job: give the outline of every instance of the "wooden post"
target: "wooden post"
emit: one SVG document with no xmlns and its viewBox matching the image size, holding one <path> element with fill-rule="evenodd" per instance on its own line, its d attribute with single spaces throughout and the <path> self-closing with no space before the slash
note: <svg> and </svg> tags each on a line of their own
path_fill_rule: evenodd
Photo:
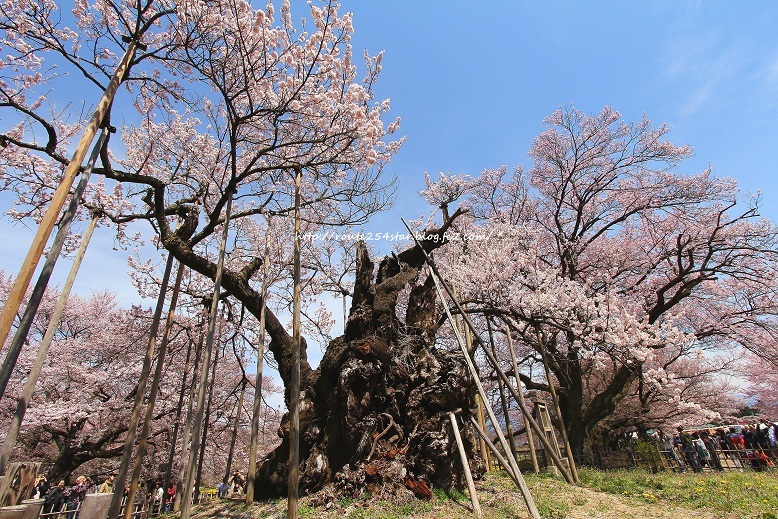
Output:
<svg viewBox="0 0 778 519">
<path fill-rule="evenodd" d="M 22 501 L 22 503 L 25 507 L 25 512 L 22 519 L 38 519 L 45 502 L 45 498 L 39 498 L 37 499 L 27 499 Z"/>
<path fill-rule="evenodd" d="M 56 264 L 68 235 L 71 224 L 77 212 L 81 197 L 87 186 L 89 177 L 100 152 L 102 146 L 107 138 L 108 130 L 104 129 L 88 160 L 88 164 L 64 214 L 59 228 L 40 274 L 36 283 L 4 360 L 0 369 L 0 398 L 4 393 L 24 344 Z"/>
<path fill-rule="evenodd" d="M 257 347 L 257 362 L 251 431 L 248 471 L 246 489 L 246 502 L 250 503 L 254 501 L 258 443 L 259 435 L 259 424 L 261 416 L 262 383 L 263 377 L 263 362 L 265 335 L 265 319 L 269 269 L 269 260 L 270 252 L 269 247 L 270 221 L 269 219 L 265 242 L 265 251 L 263 261 L 263 276 L 261 298 L 259 343 Z"/>
<path fill-rule="evenodd" d="M 236 409 L 236 413 L 233 431 L 226 466 L 224 481 L 226 483 L 229 479 L 234 452 L 236 442 L 239 428 L 240 415 L 241 415 L 246 387 L 248 380 L 244 377 L 241 382 L 241 390 Z"/>
<path fill-rule="evenodd" d="M 423 255 L 433 274 L 436 275 L 432 278 L 441 284 L 453 302 L 457 310 L 462 316 L 468 327 L 474 330 L 475 328 L 450 288 L 442 279 L 436 266 L 416 237 L 416 235 L 404 219 L 400 218 L 403 222 L 417 246 Z M 510 384 L 505 374 L 498 369 L 499 364 L 496 359 L 485 345 L 478 334 L 473 334 L 477 342 L 484 352 L 488 360 L 498 375 L 510 390 L 514 397 L 521 406 L 516 390 Z M 530 424 L 540 438 L 547 450 L 551 449 L 546 438 L 542 435 L 542 431 L 536 421 L 531 416 L 527 416 L 529 411 L 526 408 L 522 409 Z M 555 465 L 559 468 L 560 472 L 568 483 L 574 483 L 569 473 L 564 466 L 561 460 L 555 453 L 551 452 L 552 459 Z M 497 429 L 500 435 L 501 433 L 499 426 Z M 466 360 L 470 360 L 468 355 L 466 355 Z"/>
<path fill-rule="evenodd" d="M 181 519 L 189 519 L 192 505 L 192 486 L 194 482 L 194 474 L 196 462 L 196 456 L 199 446 L 202 428 L 202 421 L 204 412 L 205 396 L 208 379 L 208 366 L 210 365 L 213 348 L 214 333 L 216 322 L 225 252 L 227 241 L 232 201 L 232 190 L 226 202 L 225 216 L 214 283 L 214 290 L 212 296 L 210 317 L 203 362 L 204 367 L 201 372 L 198 391 L 197 410 L 193 425 L 191 448 L 186 473 L 186 480 L 183 490 L 184 494 L 182 498 Z"/>
<path fill-rule="evenodd" d="M 481 395 L 476 395 L 476 399 L 478 418 L 479 422 L 484 429 L 486 428 L 486 419 L 484 409 L 486 405 L 489 405 L 485 395 L 482 399 Z M 473 346 L 472 334 L 468 328 L 462 322 L 462 331 L 464 335 L 468 353 L 473 360 L 475 353 Z M 481 441 L 482 455 L 486 463 L 486 468 L 487 472 L 493 471 L 491 453 L 485 442 Z"/>
<path fill-rule="evenodd" d="M 474 380 L 479 394 L 482 400 L 486 400 L 486 394 L 476 369 L 471 359 L 464 339 L 456 326 L 456 322 L 449 309 L 440 286 L 441 282 L 438 279 L 436 273 L 431 270 L 430 274 L 435 284 L 438 296 L 442 303 L 449 322 L 455 332 L 456 337 L 464 357 L 469 371 Z M 530 513 L 534 519 L 540 519 L 539 513 L 533 499 L 517 465 L 516 461 L 512 456 L 508 456 L 507 463 L 516 477 L 518 485 Z M 490 406 L 484 406 L 494 427 L 501 444 L 505 452 L 509 453 L 509 447 L 503 434 L 501 426 L 493 412 Z"/>
<path fill-rule="evenodd" d="M 22 265 L 0 315 L 0 348 L 1 350 L 7 338 L 14 320 L 49 237 L 52 231 L 89 147 L 99 127 L 104 120 L 118 88 L 128 71 L 137 48 L 144 47 L 137 38 L 132 39 L 99 102 L 78 144 L 62 178 L 43 217 L 27 255 Z"/>
<path fill-rule="evenodd" d="M 189 454 L 191 450 L 190 441 L 190 433 L 192 426 L 194 411 L 194 404 L 197 394 L 197 387 L 196 383 L 199 379 L 200 367 L 200 360 L 202 352 L 204 339 L 204 333 L 201 329 L 200 335 L 196 349 L 191 385 L 189 389 L 189 395 L 182 436 L 182 449 L 179 462 L 179 468 L 176 481 L 176 486 L 178 490 L 176 494 L 173 508 L 174 512 L 178 512 L 180 508 L 188 462 Z"/>
<path fill-rule="evenodd" d="M 19 505 L 30 496 L 41 466 L 41 462 L 24 462 L 22 463 L 13 463 L 9 464 L 5 475 L 0 482 L 0 506 L 14 506 Z"/>
<path fill-rule="evenodd" d="M 294 237 L 294 278 L 293 301 L 293 341 L 292 364 L 290 380 L 290 448 L 288 470 L 288 486 L 287 519 L 298 519 L 299 471 L 299 405 L 300 383 L 300 339 L 301 313 L 300 300 L 301 253 L 300 233 L 301 227 L 300 208 L 301 184 L 302 170 L 298 167 L 295 172 L 295 186 Z"/>
<path fill-rule="evenodd" d="M 486 471 L 490 472 L 493 470 L 490 450 L 485 442 L 482 438 L 476 438 L 479 445 L 482 459 L 484 460 Z M 459 327 L 460 332 L 464 335 L 466 343 L 468 355 L 471 355 L 471 360 L 474 353 L 472 347 L 472 338 L 467 328 L 462 321 L 460 316 L 455 316 L 456 325 Z M 476 414 L 478 421 L 482 428 L 486 429 L 486 425 L 483 403 L 480 395 L 476 394 L 474 399 L 476 406 Z"/>
<path fill-rule="evenodd" d="M 174 428 L 171 439 L 165 474 L 163 480 L 163 488 L 167 488 L 170 482 L 172 475 L 172 469 L 180 425 L 181 416 L 183 411 L 183 405 L 187 387 L 187 378 L 191 363 L 191 356 L 193 343 L 189 340 L 188 344 L 184 370 L 179 394 L 179 398 L 176 409 L 176 414 L 174 422 Z"/>
<path fill-rule="evenodd" d="M 140 415 L 142 410 L 152 362 L 156 345 L 156 337 L 158 330 L 173 262 L 173 256 L 169 255 L 167 261 L 153 318 L 149 333 L 149 339 L 136 392 L 133 410 L 128 427 L 123 454 L 118 474 L 115 481 L 113 495 L 108 515 L 108 519 L 118 519 L 121 509 L 124 490 L 126 483 L 140 419 Z"/>
<path fill-rule="evenodd" d="M 488 447 L 496 457 L 503 468 L 518 486 L 520 485 L 519 480 L 512 470 L 510 465 L 484 431 L 480 426 L 475 417 L 471 416 L 470 420 L 476 432 L 476 436 L 483 439 L 486 443 Z"/>
<path fill-rule="evenodd" d="M 454 436 L 458 449 L 465 477 L 467 483 L 471 501 L 475 515 L 478 517 L 482 517 L 482 511 L 479 502 L 466 453 L 459 431 L 455 415 L 451 412 L 449 412 L 449 417 L 452 427 Z"/>
<path fill-rule="evenodd" d="M 173 288 L 166 323 L 157 357 L 157 361 L 148 398 L 144 419 L 140 436 L 124 511 L 124 519 L 132 519 L 134 511 L 134 501 L 143 462 L 146 454 L 148 438 L 156 399 L 163 372 L 164 364 L 169 342 L 170 333 L 174 322 L 176 306 L 185 267 L 180 262 Z"/>
<path fill-rule="evenodd" d="M 58 301 L 38 350 L 35 360 L 25 383 L 22 394 L 17 402 L 16 410 L 11 422 L 8 433 L 5 438 L 0 456 L 0 473 L 4 473 L 11 456 L 22 423 L 36 384 L 46 358 L 50 346 L 59 324 L 77 274 L 97 223 L 98 216 L 94 215 L 87 229 L 77 252 L 75 259 L 59 297 Z"/>
<path fill-rule="evenodd" d="M 206 446 L 207 434 L 210 429 L 211 406 L 213 397 L 213 392 L 215 384 L 215 376 L 217 369 L 219 357 L 219 348 L 217 347 L 214 356 L 214 360 L 212 366 L 211 376 L 209 384 L 208 395 L 204 418 L 202 425 L 202 437 L 200 444 L 193 495 L 193 499 L 195 503 L 200 503 L 200 490 L 202 479 L 202 472 Z M 221 331 L 223 324 L 224 317 L 222 317 L 222 323 L 219 334 L 221 337 Z"/>
<path fill-rule="evenodd" d="M 508 400 L 505 393 L 505 389 L 502 380 L 498 377 L 498 388 L 501 405 L 505 421 L 506 430 L 513 458 L 518 458 L 518 452 L 513 430 L 512 423 L 510 418 Z M 487 318 L 487 326 L 490 344 L 492 352 L 496 357 L 496 350 L 493 332 L 492 329 L 491 320 Z"/>
<path fill-rule="evenodd" d="M 106 517 L 110 504 L 111 499 L 109 494 L 87 494 L 78 513 L 78 519 L 103 519 Z"/>
<path fill-rule="evenodd" d="M 560 431 L 563 439 L 571 472 L 573 479 L 576 483 L 580 483 L 578 476 L 577 469 L 573 454 L 569 442 L 558 399 L 552 379 L 548 362 L 545 345 L 541 335 L 540 329 L 536 328 L 536 332 L 538 344 L 541 351 L 542 358 L 546 376 L 555 409 L 560 426 Z"/>
<path fill-rule="evenodd" d="M 534 441 L 532 428 L 529 426 L 528 415 L 528 409 L 525 401 L 518 370 L 518 366 L 513 345 L 511 332 L 509 327 L 506 323 L 506 333 L 509 345 L 509 350 L 513 367 L 517 390 L 517 395 L 519 399 L 519 403 L 525 423 L 525 428 L 528 440 L 528 446 L 530 450 L 530 455 L 535 475 L 540 473 Z"/>
</svg>

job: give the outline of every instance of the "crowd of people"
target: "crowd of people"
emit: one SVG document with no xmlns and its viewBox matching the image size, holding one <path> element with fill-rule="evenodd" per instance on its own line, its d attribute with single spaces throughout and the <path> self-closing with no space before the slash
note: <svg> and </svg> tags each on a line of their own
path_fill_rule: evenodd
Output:
<svg viewBox="0 0 778 519">
<path fill-rule="evenodd" d="M 657 429 L 655 436 L 659 449 L 670 467 L 680 472 L 690 469 L 697 473 L 706 468 L 721 471 L 726 468 L 762 470 L 767 467 L 774 467 L 778 461 L 778 424 L 764 419 L 754 424 L 740 424 L 715 428 L 687 429 L 679 425 L 676 432 L 671 436 L 661 429 Z"/>
<path fill-rule="evenodd" d="M 74 486 L 67 486 L 64 480 L 60 480 L 55 486 L 51 486 L 45 476 L 38 476 L 31 497 L 44 499 L 44 503 L 41 516 L 49 518 L 77 519 L 78 509 L 88 493 L 114 493 L 115 474 L 109 474 L 98 487 L 89 476 L 77 476 Z M 177 491 L 176 483 L 170 483 L 166 489 L 161 486 L 157 480 L 139 483 L 135 496 L 135 508 L 139 516 L 141 511 L 148 507 L 155 513 L 168 512 L 172 510 Z M 124 496 L 128 495 L 129 487 L 125 485 Z"/>
</svg>

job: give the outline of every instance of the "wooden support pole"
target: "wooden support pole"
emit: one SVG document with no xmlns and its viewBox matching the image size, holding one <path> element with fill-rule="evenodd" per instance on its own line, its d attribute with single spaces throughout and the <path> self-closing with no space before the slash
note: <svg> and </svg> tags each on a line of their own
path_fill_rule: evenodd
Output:
<svg viewBox="0 0 778 519">
<path fill-rule="evenodd" d="M 477 371 L 467 350 L 466 343 L 460 332 L 456 326 L 456 322 L 448 307 L 443 293 L 441 289 L 441 282 L 434 271 L 430 271 L 430 275 L 434 282 L 438 296 L 443 306 L 445 312 L 459 344 L 469 371 L 474 380 L 479 394 L 482 400 L 486 400 L 486 394 Z M 516 461 L 512 456 L 508 456 L 506 467 L 510 467 L 516 478 L 517 483 L 530 513 L 534 519 L 540 519 L 539 513 L 533 499 L 517 465 Z M 502 428 L 490 406 L 484 406 L 494 427 L 502 447 L 507 454 L 509 451 L 509 446 L 502 432 Z"/>
<path fill-rule="evenodd" d="M 232 437 L 228 454 L 224 479 L 225 484 L 229 480 L 236 442 L 239 429 L 240 418 L 243 406 L 244 397 L 248 380 L 248 379 L 244 377 L 241 382 L 241 389 L 236 409 L 236 413 Z"/>
<path fill-rule="evenodd" d="M 480 448 L 481 456 L 485 463 L 487 472 L 492 472 L 492 462 L 489 449 L 487 445 L 483 439 L 475 438 Z M 468 355 L 473 354 L 472 345 L 472 338 L 468 332 L 467 328 L 461 320 L 461 316 L 455 316 L 456 324 L 459 328 L 460 332 L 465 336 Z M 483 403 L 479 394 L 476 394 L 474 399 L 476 407 L 476 414 L 478 421 L 482 428 L 486 427 L 485 417 Z"/>
<path fill-rule="evenodd" d="M 479 502 L 466 453 L 460 434 L 457 422 L 454 413 L 449 412 L 449 417 L 452 427 L 454 436 L 458 449 L 465 477 L 469 492 L 474 514 L 480 518 L 483 514 Z"/>
<path fill-rule="evenodd" d="M 479 422 L 483 428 L 486 428 L 485 406 L 490 405 L 485 395 L 482 399 L 481 395 L 476 395 L 476 402 Z M 466 343 L 468 353 L 475 362 L 475 351 L 473 347 L 473 343 L 472 334 L 469 328 L 462 323 L 462 328 Z M 487 466 L 487 472 L 493 471 L 492 465 L 491 452 L 486 445 L 485 442 L 481 442 L 482 448 L 482 454 Z"/>
<path fill-rule="evenodd" d="M 4 442 L 0 456 L 0 473 L 4 473 L 10 459 L 22 423 L 36 384 L 46 358 L 50 346 L 58 327 L 73 285 L 99 217 L 94 215 L 87 229 L 77 252 L 71 269 L 61 292 L 56 306 L 38 350 L 36 358 L 25 383 L 22 394 L 17 402 L 17 406 Z"/>
<path fill-rule="evenodd" d="M 195 469 L 202 431 L 206 392 L 208 384 L 208 367 L 211 362 L 215 329 L 217 317 L 224 260 L 226 249 L 233 195 L 231 190 L 225 207 L 225 216 L 220 244 L 219 253 L 216 269 L 207 336 L 203 358 L 203 367 L 200 374 L 197 403 L 197 410 L 194 418 L 191 445 L 186 472 L 186 480 L 184 484 L 181 512 L 181 519 L 189 519 L 192 505 L 192 493 Z"/>
<path fill-rule="evenodd" d="M 580 483 L 573 453 L 571 449 L 563 418 L 561 412 L 557 395 L 552 378 L 549 365 L 544 342 L 542 338 L 540 330 L 535 328 L 539 348 L 541 352 L 545 372 L 556 414 L 559 421 L 560 431 L 564 442 L 571 473 L 573 478 L 576 483 Z"/>
<path fill-rule="evenodd" d="M 132 39 L 99 102 L 79 142 L 38 228 L 35 236 L 0 315 L 0 351 L 8 336 L 14 320 L 45 247 L 77 174 L 98 129 L 105 119 L 117 90 L 129 70 L 137 48 L 141 45 L 136 37 Z"/>
<path fill-rule="evenodd" d="M 504 384 L 500 378 L 497 378 L 500 401 L 506 426 L 506 431 L 511 450 L 512 456 L 518 460 L 518 451 L 514 435 L 511 418 L 510 419 L 508 400 L 506 396 Z M 496 350 L 491 321 L 487 317 L 487 325 L 489 340 L 492 352 L 496 357 Z"/>
<path fill-rule="evenodd" d="M 300 370 L 301 311 L 300 302 L 301 252 L 300 234 L 301 226 L 300 210 L 301 184 L 302 170 L 297 167 L 295 179 L 294 244 L 294 278 L 293 301 L 293 341 L 292 364 L 290 380 L 290 445 L 288 473 L 287 519 L 298 519 L 299 473 L 299 414 Z"/>
<path fill-rule="evenodd" d="M 514 378 L 516 382 L 517 394 L 525 423 L 525 428 L 528 440 L 528 446 L 533 467 L 535 474 L 539 474 L 540 472 L 534 441 L 532 428 L 529 425 L 528 418 L 533 418 L 528 413 L 528 409 L 525 401 L 518 370 L 518 364 L 516 358 L 511 332 L 509 327 L 506 323 L 506 333 L 508 340 L 509 350 L 514 372 Z"/>
<path fill-rule="evenodd" d="M 68 235 L 71 224 L 74 219 L 94 165 L 107 138 L 108 130 L 104 128 L 91 154 L 85 170 L 63 216 L 57 233 L 19 324 L 0 369 L 0 397 L 3 396 L 29 332 L 56 264 Z"/>
<path fill-rule="evenodd" d="M 476 329 L 448 285 L 440 276 L 439 272 L 435 264 L 416 237 L 416 235 L 404 219 L 400 218 L 403 222 L 417 246 L 422 253 L 433 274 L 435 274 L 434 280 L 438 281 L 444 288 L 467 325 L 472 330 Z M 565 479 L 569 484 L 575 483 L 559 457 L 553 450 L 553 448 L 547 438 L 543 435 L 543 431 L 537 423 L 530 415 L 525 406 L 522 410 L 527 418 L 531 426 L 539 436 L 546 450 Z M 474 336 L 478 344 L 484 352 L 488 360 L 498 375 L 510 390 L 516 400 L 521 404 L 516 391 L 509 382 L 506 375 L 498 368 L 499 364 L 496 359 L 485 345 L 477 333 Z M 497 429 L 500 435 L 501 433 L 499 426 Z M 466 355 L 468 362 L 470 357 Z"/>
<path fill-rule="evenodd" d="M 261 414 L 264 349 L 266 326 L 265 320 L 267 291 L 269 282 L 269 260 L 270 252 L 269 248 L 270 222 L 268 220 L 268 227 L 265 238 L 265 249 L 263 261 L 263 276 L 261 292 L 261 299 L 259 341 L 257 348 L 257 362 L 250 442 L 249 455 L 249 462 L 246 487 L 246 502 L 251 504 L 254 500 L 258 443 L 259 437 L 259 425 Z"/>
<path fill-rule="evenodd" d="M 124 510 L 124 519 L 133 519 L 135 496 L 146 452 L 156 398 L 158 393 L 161 380 L 171 332 L 174 322 L 176 306 L 185 267 L 180 262 L 171 294 L 171 299 L 165 326 L 157 357 L 157 361 L 148 398 L 144 419 L 139 440 Z"/>
<path fill-rule="evenodd" d="M 196 399 L 198 386 L 196 384 L 199 379 L 199 375 L 201 370 L 200 361 L 204 343 L 205 332 L 201 329 L 200 335 L 196 349 L 191 385 L 189 389 L 189 395 L 182 436 L 182 448 L 179 461 L 179 467 L 176 482 L 177 491 L 174 502 L 174 512 L 178 512 L 180 509 L 189 456 L 191 450 L 190 439 L 193 419 L 195 410 L 194 405 Z"/>
<path fill-rule="evenodd" d="M 502 455 L 499 450 L 489 438 L 478 422 L 475 417 L 471 416 L 470 420 L 476 431 L 476 436 L 484 440 L 488 447 L 496 457 L 503 468 L 518 486 L 520 485 L 519 480 L 512 470 L 509 463 Z"/>
<path fill-rule="evenodd" d="M 205 454 L 207 435 L 211 428 L 211 406 L 213 399 L 213 394 L 219 357 L 219 351 L 218 344 L 214 354 L 214 360 L 212 366 L 211 376 L 209 384 L 208 395 L 204 418 L 202 425 L 202 436 L 199 450 L 193 495 L 193 503 L 200 503 L 200 490 L 202 479 L 202 473 Z M 219 335 L 221 336 L 221 325 Z"/>
<path fill-rule="evenodd" d="M 134 405 L 129 424 L 123 453 L 118 474 L 114 484 L 113 496 L 108 515 L 108 519 L 118 519 L 120 512 L 132 454 L 137 435 L 137 431 L 144 400 L 155 349 L 157 335 L 166 293 L 173 264 L 173 256 L 169 255 L 166 264 L 155 311 L 149 333 L 149 339 L 136 392 Z"/>
<path fill-rule="evenodd" d="M 172 475 L 172 469 L 175 453 L 177 441 L 181 423 L 181 417 L 183 410 L 184 399 L 187 392 L 187 378 L 191 365 L 191 357 L 193 342 L 188 340 L 187 351 L 179 395 L 174 422 L 174 427 L 170 442 L 170 447 L 167 460 L 165 474 L 163 480 L 163 488 L 167 488 L 170 482 Z"/>
</svg>

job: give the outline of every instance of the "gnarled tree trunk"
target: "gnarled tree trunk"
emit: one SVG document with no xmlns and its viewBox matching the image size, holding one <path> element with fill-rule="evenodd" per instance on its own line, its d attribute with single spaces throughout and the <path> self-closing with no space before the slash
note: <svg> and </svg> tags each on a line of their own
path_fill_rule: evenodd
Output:
<svg viewBox="0 0 778 519">
<path fill-rule="evenodd" d="M 462 471 L 446 412 L 460 409 L 468 412 L 475 390 L 461 354 L 436 349 L 434 345 L 438 325 L 434 287 L 431 279 L 420 280 L 421 259 L 413 250 L 383 258 L 375 275 L 373 263 L 364 244 L 359 244 L 356 282 L 351 310 L 344 334 L 330 343 L 318 369 L 302 375 L 300 413 L 301 446 L 300 488 L 304 492 L 316 491 L 332 481 L 338 485 L 340 493 L 355 495 L 365 488 L 382 486 L 396 491 L 404 486 L 421 498 L 429 491 L 429 485 L 448 487 L 462 484 Z M 288 453 L 288 417 L 284 417 L 279 433 L 284 441 L 258 468 L 257 498 L 285 494 Z M 398 296 L 410 284 L 411 289 L 404 321 L 396 315 Z M 474 470 L 481 472 L 483 467 L 471 439 L 465 436 L 465 445 Z"/>
</svg>

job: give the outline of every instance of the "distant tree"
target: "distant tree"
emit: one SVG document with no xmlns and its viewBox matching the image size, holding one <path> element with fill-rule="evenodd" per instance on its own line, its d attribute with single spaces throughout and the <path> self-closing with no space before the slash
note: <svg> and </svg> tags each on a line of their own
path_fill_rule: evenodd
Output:
<svg viewBox="0 0 778 519">
<path fill-rule="evenodd" d="M 139 308 L 123 309 L 118 305 L 115 296 L 108 292 L 99 292 L 88 298 L 71 296 L 25 418 L 16 451 L 19 458 L 41 460 L 47 475 L 53 479 L 66 478 L 76 470 L 114 470 L 124 447 L 124 438 L 148 338 L 149 312 Z M 188 343 L 197 341 L 197 329 L 185 319 L 172 333 L 173 340 L 151 430 L 149 467 L 157 467 L 166 460 Z M 57 290 L 48 290 L 42 307 L 0 409 L 0 427 L 6 427 L 16 408 L 16 398 L 25 382 L 58 295 Z M 242 374 L 236 355 L 223 356 L 215 384 L 217 404 L 212 419 L 213 426 L 219 431 L 232 393 Z M 0 271 L 0 301 L 4 301 L 13 280 Z M 269 432 L 277 422 L 274 412 L 265 406 L 264 415 L 269 419 L 263 425 Z M 268 398 L 278 389 L 267 379 L 265 390 Z M 263 445 L 263 453 L 273 444 L 272 435 L 267 433 L 263 439 L 271 438 L 270 445 Z M 251 406 L 250 396 L 246 405 Z"/>
<path fill-rule="evenodd" d="M 654 127 L 646 117 L 635 123 L 624 122 L 619 113 L 608 107 L 591 117 L 573 108 L 560 108 L 544 121 L 548 128 L 535 139 L 530 154 L 535 163 L 527 176 L 521 169 L 509 174 L 506 168 L 486 171 L 478 179 L 443 175 L 424 192 L 432 204 L 444 207 L 453 202 L 445 186 L 468 184 L 455 191 L 473 211 L 469 221 L 459 219 L 462 238 L 445 249 L 447 274 L 474 311 L 499 317 L 510 324 L 521 355 L 540 362 L 540 339 L 546 348 L 572 447 L 579 451 L 596 428 L 626 404 L 638 415 L 675 405 L 678 411 L 704 412 L 696 402 L 700 395 L 706 404 L 711 402 L 704 380 L 723 369 L 733 369 L 732 356 L 739 346 L 758 353 L 769 351 L 775 343 L 778 236 L 775 225 L 759 216 L 759 198 L 742 195 L 733 179 L 718 179 L 709 171 L 687 176 L 671 171 L 692 149 L 665 141 L 668 126 Z M 547 391 L 542 369 L 521 375 L 528 389 Z M 671 413 L 675 420 L 683 420 L 684 413 Z"/>
</svg>

